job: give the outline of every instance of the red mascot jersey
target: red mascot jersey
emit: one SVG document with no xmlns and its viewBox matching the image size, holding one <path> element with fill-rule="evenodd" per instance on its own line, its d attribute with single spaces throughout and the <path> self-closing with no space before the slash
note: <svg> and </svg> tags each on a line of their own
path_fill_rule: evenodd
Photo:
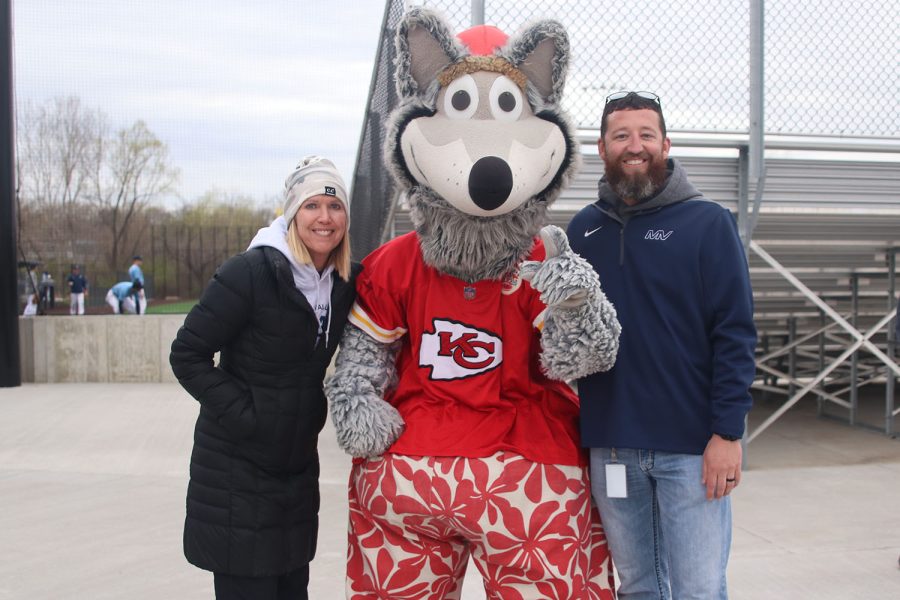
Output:
<svg viewBox="0 0 900 600">
<path fill-rule="evenodd" d="M 569 465 L 585 465 L 578 438 L 578 398 L 566 383 L 545 378 L 539 367 L 540 335 L 545 307 L 529 283 L 516 277 L 506 281 L 485 280 L 470 284 L 424 264 L 416 233 L 412 232 L 388 242 L 363 260 L 364 268 L 357 281 L 357 299 L 349 320 L 380 343 L 390 343 L 406 336 L 397 359 L 398 385 L 385 396 L 401 413 L 407 428 L 388 451 L 402 455 L 485 457 L 502 450 L 515 452 L 537 463 Z M 538 239 L 528 259 L 543 260 L 545 250 Z"/>
</svg>

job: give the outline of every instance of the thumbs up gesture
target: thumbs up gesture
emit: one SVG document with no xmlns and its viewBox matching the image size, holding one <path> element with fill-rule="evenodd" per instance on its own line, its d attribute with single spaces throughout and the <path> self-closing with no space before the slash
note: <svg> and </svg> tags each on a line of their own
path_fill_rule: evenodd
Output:
<svg viewBox="0 0 900 600">
<path fill-rule="evenodd" d="M 580 307 L 587 302 L 590 294 L 600 290 L 599 278 L 590 264 L 571 250 L 565 232 L 557 226 L 547 225 L 539 232 L 545 248 L 546 256 L 543 261 L 524 261 L 520 267 L 520 276 L 531 283 L 532 287 L 539 292 L 541 301 L 549 307 L 569 309 Z"/>
</svg>

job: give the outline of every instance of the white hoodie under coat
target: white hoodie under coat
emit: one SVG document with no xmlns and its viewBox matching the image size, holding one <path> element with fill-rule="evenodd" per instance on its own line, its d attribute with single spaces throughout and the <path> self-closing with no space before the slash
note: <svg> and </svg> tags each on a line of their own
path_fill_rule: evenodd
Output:
<svg viewBox="0 0 900 600">
<path fill-rule="evenodd" d="M 331 302 L 333 266 L 329 264 L 321 273 L 311 264 L 302 264 L 298 263 L 290 250 L 287 240 L 287 224 L 283 216 L 279 216 L 269 226 L 261 228 L 250 243 L 247 249 L 266 246 L 274 248 L 283 254 L 290 264 L 295 286 L 304 296 L 313 310 L 320 324 L 319 335 L 325 334 L 325 340 L 327 345 L 331 322 Z"/>
</svg>

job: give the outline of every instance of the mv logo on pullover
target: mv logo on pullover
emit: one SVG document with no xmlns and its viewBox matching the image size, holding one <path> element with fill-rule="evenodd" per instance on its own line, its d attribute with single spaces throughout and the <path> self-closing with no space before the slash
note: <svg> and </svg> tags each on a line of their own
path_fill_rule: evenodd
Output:
<svg viewBox="0 0 900 600">
<path fill-rule="evenodd" d="M 644 238 L 644 239 L 649 240 L 654 240 L 663 241 L 667 240 L 674 231 L 654 230 L 648 230 Z"/>
</svg>

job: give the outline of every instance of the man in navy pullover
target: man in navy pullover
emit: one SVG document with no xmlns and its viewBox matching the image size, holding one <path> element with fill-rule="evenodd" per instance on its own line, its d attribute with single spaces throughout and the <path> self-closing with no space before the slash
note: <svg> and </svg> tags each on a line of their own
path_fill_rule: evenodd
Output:
<svg viewBox="0 0 900 600">
<path fill-rule="evenodd" d="M 598 505 L 621 582 L 619 599 L 727 598 L 726 568 L 731 539 L 730 494 L 740 482 L 744 419 L 751 406 L 750 387 L 755 374 L 754 351 L 756 339 L 747 262 L 732 213 L 703 197 L 689 181 L 680 163 L 668 157 L 670 145 L 658 96 L 648 92 L 622 92 L 609 96 L 602 118 L 599 151 L 606 167 L 597 202 L 582 209 L 568 226 L 571 247 L 594 266 L 623 327 L 615 367 L 579 380 L 583 445 L 591 448 L 592 491 Z"/>
</svg>

